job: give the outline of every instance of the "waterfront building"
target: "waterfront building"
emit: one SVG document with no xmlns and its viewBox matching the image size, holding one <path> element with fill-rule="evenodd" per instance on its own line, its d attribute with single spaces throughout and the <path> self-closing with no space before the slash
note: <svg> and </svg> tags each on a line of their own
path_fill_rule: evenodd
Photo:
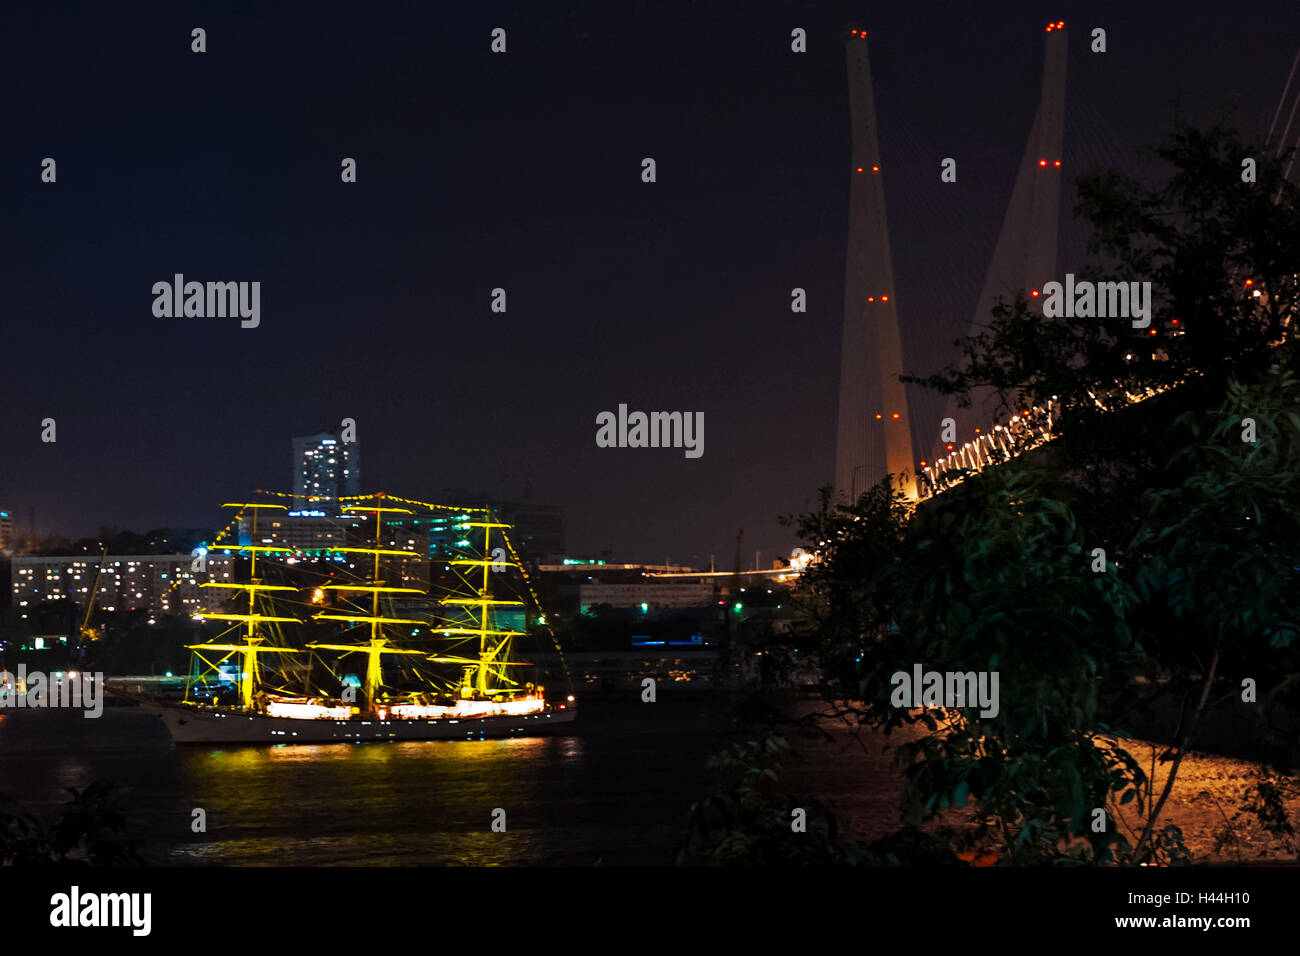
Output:
<svg viewBox="0 0 1300 956">
<path fill-rule="evenodd" d="M 201 589 L 199 585 L 206 582 L 231 583 L 234 564 L 234 556 L 211 554 L 204 557 L 204 570 L 195 570 L 196 555 L 190 553 L 154 555 L 108 555 L 103 558 L 102 572 L 100 556 L 87 554 L 54 556 L 15 555 L 11 564 L 11 605 L 26 620 L 34 607 L 47 601 L 70 600 L 84 608 L 99 573 L 97 607 L 109 611 L 145 610 L 152 614 L 194 614 L 215 604 L 214 589 Z"/>
<path fill-rule="evenodd" d="M 359 444 L 355 441 L 344 442 L 340 433 L 321 432 L 315 435 L 296 437 L 292 440 L 294 469 L 294 509 L 300 511 L 324 510 L 332 514 L 337 512 L 339 497 L 359 495 Z"/>
</svg>

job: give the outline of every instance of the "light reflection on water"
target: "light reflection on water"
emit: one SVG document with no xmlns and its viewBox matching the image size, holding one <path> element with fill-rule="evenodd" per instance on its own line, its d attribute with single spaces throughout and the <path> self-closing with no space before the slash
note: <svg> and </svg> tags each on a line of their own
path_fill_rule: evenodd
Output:
<svg viewBox="0 0 1300 956">
<path fill-rule="evenodd" d="M 153 862 L 207 865 L 526 865 L 657 864 L 670 862 L 690 803 L 700 797 L 711 740 L 712 710 L 702 702 L 661 703 L 651 707 L 637 702 L 590 705 L 573 736 L 481 740 L 252 747 L 175 747 L 158 721 L 131 709 L 105 713 L 104 720 L 72 722 L 40 715 L 0 727 L 0 784 L 40 809 L 62 799 L 61 787 L 112 779 L 132 788 L 129 805 L 137 834 L 147 841 Z M 493 833 L 490 824 L 496 807 L 506 811 L 507 832 Z M 191 832 L 194 808 L 206 811 L 207 832 Z"/>
</svg>

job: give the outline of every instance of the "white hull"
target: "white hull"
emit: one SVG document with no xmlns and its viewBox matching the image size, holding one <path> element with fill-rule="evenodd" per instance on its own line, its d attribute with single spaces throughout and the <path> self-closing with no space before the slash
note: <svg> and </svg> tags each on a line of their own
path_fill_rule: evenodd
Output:
<svg viewBox="0 0 1300 956">
<path fill-rule="evenodd" d="M 268 744 L 301 743 L 305 744 L 442 740 L 472 740 L 492 737 L 537 736 L 556 732 L 575 720 L 577 709 L 552 707 L 541 713 L 521 715 L 497 715 L 473 718 L 360 719 L 298 719 L 184 706 L 145 706 L 160 716 L 176 743 L 212 744 L 219 743 Z"/>
</svg>

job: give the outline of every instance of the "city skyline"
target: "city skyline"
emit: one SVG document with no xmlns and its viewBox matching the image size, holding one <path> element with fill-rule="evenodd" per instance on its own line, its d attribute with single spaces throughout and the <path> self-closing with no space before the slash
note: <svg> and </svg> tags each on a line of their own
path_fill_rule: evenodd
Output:
<svg viewBox="0 0 1300 956">
<path fill-rule="evenodd" d="M 1040 90 L 1043 13 L 1031 4 L 988 13 L 830 10 L 757 11 L 740 21 L 701 8 L 653 16 L 586 8 L 568 18 L 511 14 L 509 53 L 492 59 L 487 16 L 415 12 L 401 22 L 299 33 L 297 20 L 281 13 L 207 18 L 208 52 L 190 53 L 189 24 L 165 13 L 126 21 L 97 15 L 70 37 L 56 18 L 10 24 L 21 43 L 4 67 L 13 83 L 54 63 L 42 104 L 16 104 L 11 135 L 26 147 L 5 158 L 14 221 L 1 262 L 11 299 L 1 498 L 23 527 L 32 508 L 45 532 L 78 537 L 105 525 L 138 529 L 214 525 L 220 501 L 283 485 L 283 441 L 321 423 L 352 418 L 367 449 L 366 491 L 467 487 L 505 498 L 529 484 L 536 499 L 565 507 L 572 553 L 611 550 L 622 559 L 730 564 L 737 529 L 745 529 L 745 556 L 786 554 L 795 541 L 778 516 L 815 507 L 816 488 L 832 480 L 851 150 L 841 29 L 853 14 L 869 27 L 897 277 L 908 371 L 927 371 L 924 342 L 945 340 L 970 321 Z M 1153 142 L 1178 108 L 1194 119 L 1238 95 L 1243 126 L 1266 128 L 1292 52 L 1267 11 L 1224 11 L 1214 26 L 1116 5 L 1059 14 L 1072 29 L 1064 159 L 1074 176 L 1094 160 Z M 696 461 L 659 448 L 597 448 L 597 414 L 620 405 L 701 411 L 708 420 L 708 453 Z M 178 274 L 205 282 L 260 281 L 260 319 L 154 315 L 153 284 Z M 155 156 L 160 117 L 186 117 L 200 133 Z M 1090 56 L 1086 32 L 1094 19 L 1110 31 L 1109 52 Z M 957 185 L 939 182 L 939 160 L 954 154 L 961 164 Z M 791 27 L 807 30 L 808 53 L 790 52 Z M 59 160 L 57 182 L 40 182 L 42 158 Z M 808 313 L 790 312 L 794 287 L 807 290 Z M 148 81 L 159 62 L 175 77 L 164 89 Z M 357 183 L 339 181 L 343 158 L 356 158 Z M 657 160 L 658 182 L 640 181 L 645 156 Z M 1064 264 L 1079 259 L 1080 239 L 1065 237 Z M 45 418 L 58 421 L 57 443 L 40 441 Z M 491 312 L 495 288 L 509 293 L 507 312 Z M 573 92 L 593 72 L 610 81 Z M 913 82 L 919 68 L 934 80 L 924 91 Z M 666 50 L 681 69 L 660 69 Z"/>
</svg>

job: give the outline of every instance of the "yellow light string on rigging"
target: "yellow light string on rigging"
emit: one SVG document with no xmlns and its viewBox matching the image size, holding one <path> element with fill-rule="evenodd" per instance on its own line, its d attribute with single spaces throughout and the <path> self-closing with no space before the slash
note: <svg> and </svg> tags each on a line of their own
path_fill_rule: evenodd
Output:
<svg viewBox="0 0 1300 956">
<path fill-rule="evenodd" d="M 508 535 L 502 530 L 501 535 L 520 573 L 526 587 L 536 607 L 541 611 L 543 606 L 529 578 L 526 570 Z M 553 629 L 548 619 L 543 624 L 551 638 L 558 654 L 569 686 L 570 695 L 573 695 L 574 687 L 570 670 L 565 659 L 563 650 Z"/>
<path fill-rule="evenodd" d="M 432 511 L 444 511 L 460 513 L 469 516 L 474 513 L 491 515 L 491 508 L 460 505 L 445 505 L 410 499 L 381 492 L 363 495 L 339 496 L 307 496 L 305 500 L 310 503 L 325 501 L 357 501 L 374 500 L 393 501 L 412 505 Z M 501 534 L 536 608 L 542 610 L 541 602 L 517 552 L 503 528 Z M 573 684 L 563 649 L 553 628 L 543 617 L 544 626 L 559 656 L 571 693 Z M 243 517 L 243 508 L 213 540 L 210 547 L 217 547 Z M 256 494 L 285 499 L 298 497 L 292 494 L 256 488 Z M 296 601 L 284 598 L 284 603 L 305 608 L 315 606 L 314 602 Z M 445 645 L 447 651 L 471 642 L 469 637 Z M 301 570 L 324 579 L 332 576 L 304 566 Z M 463 573 L 456 569 L 453 574 L 467 587 L 472 587 L 471 583 Z M 426 625 L 435 635 L 439 627 L 431 622 Z M 239 628 L 235 624 L 220 633 L 224 635 Z M 337 678 L 337 673 L 321 658 L 327 670 Z M 320 659 L 319 655 L 313 653 L 313 658 Z M 334 549 L 323 548 L 318 550 L 329 551 Z M 343 628 L 344 632 L 355 628 Z"/>
</svg>

